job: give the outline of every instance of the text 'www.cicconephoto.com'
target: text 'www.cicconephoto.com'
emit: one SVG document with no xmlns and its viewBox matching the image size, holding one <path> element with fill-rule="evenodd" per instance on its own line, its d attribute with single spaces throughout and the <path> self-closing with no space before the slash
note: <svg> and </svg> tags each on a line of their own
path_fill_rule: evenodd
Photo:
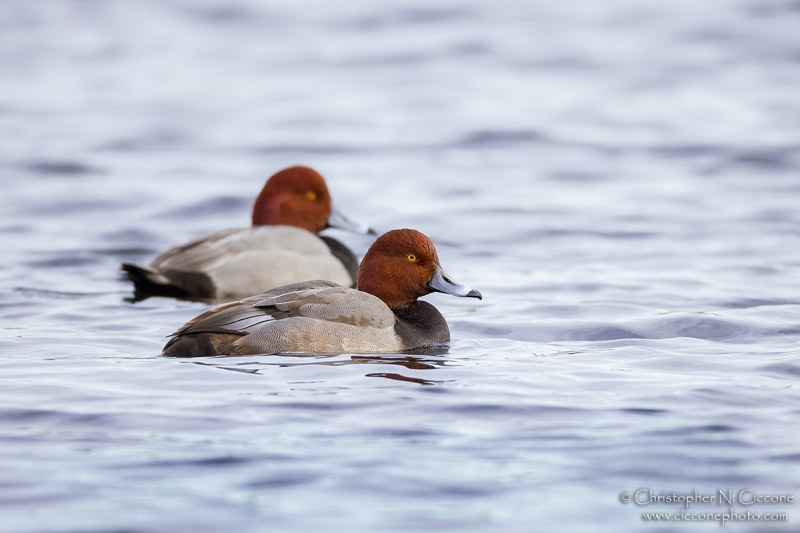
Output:
<svg viewBox="0 0 800 533">
<path fill-rule="evenodd" d="M 701 492 L 695 489 L 686 492 L 666 491 L 657 491 L 647 488 L 640 488 L 633 491 L 624 491 L 619 494 L 619 501 L 624 504 L 630 504 L 641 509 L 640 518 L 646 522 L 718 522 L 722 527 L 732 522 L 780 522 L 785 523 L 789 521 L 789 513 L 785 510 L 796 501 L 792 494 L 759 491 L 751 488 L 729 489 L 717 489 L 713 491 Z M 680 506 L 680 510 L 671 510 L 666 512 L 658 506 Z"/>
</svg>

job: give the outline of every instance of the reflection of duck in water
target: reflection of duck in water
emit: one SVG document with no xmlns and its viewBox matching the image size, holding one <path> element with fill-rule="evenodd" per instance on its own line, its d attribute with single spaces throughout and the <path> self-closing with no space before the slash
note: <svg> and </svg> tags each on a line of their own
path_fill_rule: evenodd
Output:
<svg viewBox="0 0 800 533">
<path fill-rule="evenodd" d="M 394 353 L 447 343 L 450 339 L 449 329 L 444 318 L 434 306 L 417 298 L 435 292 L 441 292 L 457 296 L 482 298 L 479 292 L 454 282 L 442 269 L 433 242 L 416 230 L 404 229 L 391 231 L 378 238 L 365 255 L 358 273 L 358 290 L 347 288 L 330 281 L 308 281 L 276 288 L 259 295 L 212 308 L 189 322 L 177 331 L 164 348 L 163 355 L 181 357 L 270 353 Z"/>
<path fill-rule="evenodd" d="M 210 366 L 223 370 L 252 374 L 258 374 L 261 368 L 271 366 L 288 367 L 312 365 L 325 366 L 368 365 L 396 365 L 412 370 L 433 370 L 444 366 L 446 360 L 410 355 L 355 355 L 343 360 L 334 355 L 323 357 L 318 354 L 293 354 L 303 362 L 291 362 L 291 358 L 286 355 L 279 355 L 281 362 L 264 362 L 263 358 L 242 363 L 233 363 L 229 358 L 220 363 L 218 359 L 196 361 L 197 365 Z M 391 372 L 374 372 L 365 374 L 366 377 L 380 377 L 398 381 L 417 383 L 421 385 L 436 385 L 443 382 L 439 380 L 433 380 L 404 376 L 400 374 Z M 445 355 L 449 348 L 445 345 L 423 349 L 413 350 L 414 354 L 423 352 L 427 355 Z M 309 357 L 313 357 L 312 363 L 301 360 Z"/>
<path fill-rule="evenodd" d="M 122 267 L 134 283 L 137 292 L 152 295 L 206 298 L 227 298 L 248 296 L 279 286 L 311 279 L 328 279 L 342 285 L 355 286 L 358 264 L 356 257 L 343 243 L 326 236 L 320 237 L 316 234 L 329 226 L 366 233 L 370 230 L 365 226 L 350 222 L 332 208 L 331 198 L 323 177 L 311 168 L 298 166 L 282 170 L 269 179 L 253 205 L 252 227 L 223 229 L 169 250 L 156 257 L 148 266 L 123 263 Z"/>
</svg>

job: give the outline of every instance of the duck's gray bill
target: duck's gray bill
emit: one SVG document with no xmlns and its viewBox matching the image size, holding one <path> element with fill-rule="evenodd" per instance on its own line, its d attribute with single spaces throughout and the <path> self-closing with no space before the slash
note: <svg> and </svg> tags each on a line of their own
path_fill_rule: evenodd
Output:
<svg viewBox="0 0 800 533">
<path fill-rule="evenodd" d="M 450 277 L 438 264 L 431 279 L 426 286 L 433 291 L 440 292 L 461 297 L 472 297 L 482 299 L 481 293 L 469 287 L 456 283 Z"/>
<path fill-rule="evenodd" d="M 331 213 L 327 221 L 327 227 L 341 229 L 363 234 L 367 234 L 376 235 L 375 231 L 365 224 L 349 220 L 339 211 L 334 207 L 331 208 Z"/>
</svg>

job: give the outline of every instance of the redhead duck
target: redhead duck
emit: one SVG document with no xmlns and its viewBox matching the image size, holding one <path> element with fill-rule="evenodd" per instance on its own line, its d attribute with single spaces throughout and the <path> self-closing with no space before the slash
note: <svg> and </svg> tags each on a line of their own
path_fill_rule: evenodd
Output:
<svg viewBox="0 0 800 533">
<path fill-rule="evenodd" d="M 318 278 L 330 279 L 342 285 L 355 286 L 358 264 L 356 257 L 344 244 L 330 237 L 316 235 L 329 226 L 364 233 L 373 232 L 366 226 L 349 221 L 332 207 L 331 198 L 324 178 L 312 168 L 296 166 L 279 171 L 266 182 L 253 207 L 251 227 L 224 229 L 170 249 L 158 256 L 147 266 L 128 264 L 121 265 L 139 294 L 207 298 L 230 298 L 247 296 L 289 283 Z"/>
<path fill-rule="evenodd" d="M 409 229 L 390 231 L 378 238 L 369 249 L 360 265 L 357 290 L 324 280 L 306 281 L 272 289 L 262 294 L 215 307 L 194 318 L 177 331 L 164 348 L 162 355 L 176 357 L 292 353 L 393 353 L 445 344 L 450 340 L 449 328 L 443 316 L 434 306 L 417 298 L 435 291 L 462 297 L 482 298 L 480 292 L 454 282 L 443 270 L 433 243 L 422 233 Z"/>
</svg>

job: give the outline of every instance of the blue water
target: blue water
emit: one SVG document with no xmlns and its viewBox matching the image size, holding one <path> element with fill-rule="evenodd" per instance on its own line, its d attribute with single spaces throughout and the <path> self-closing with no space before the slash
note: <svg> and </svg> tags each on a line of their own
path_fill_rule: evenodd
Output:
<svg viewBox="0 0 800 533">
<path fill-rule="evenodd" d="M 796 504 L 739 507 L 743 511 L 789 513 L 788 523 L 643 523 L 641 512 L 680 511 L 681 506 L 621 504 L 619 494 L 647 487 L 658 493 L 752 489 L 763 494 L 800 494 L 800 31 L 800 3 L 787 0 L 500 2 L 269 2 L 253 0 L 7 0 L 0 3 L 0 498 L 1 532 L 463 531 L 548 532 L 797 531 Z M 165 336 L 207 307 L 206 303 L 157 298 L 131 304 L 132 288 L 117 272 L 121 261 L 147 261 L 163 249 L 214 229 L 247 224 L 252 201 L 268 175 L 290 164 L 309 164 L 324 173 L 340 210 L 381 230 L 411 226 L 430 235 L 449 274 L 484 294 L 483 302 L 431 295 L 451 325 L 453 344 L 445 355 L 209 358 L 185 361 L 158 358 Z M 370 239 L 337 233 L 361 254 Z"/>
</svg>

